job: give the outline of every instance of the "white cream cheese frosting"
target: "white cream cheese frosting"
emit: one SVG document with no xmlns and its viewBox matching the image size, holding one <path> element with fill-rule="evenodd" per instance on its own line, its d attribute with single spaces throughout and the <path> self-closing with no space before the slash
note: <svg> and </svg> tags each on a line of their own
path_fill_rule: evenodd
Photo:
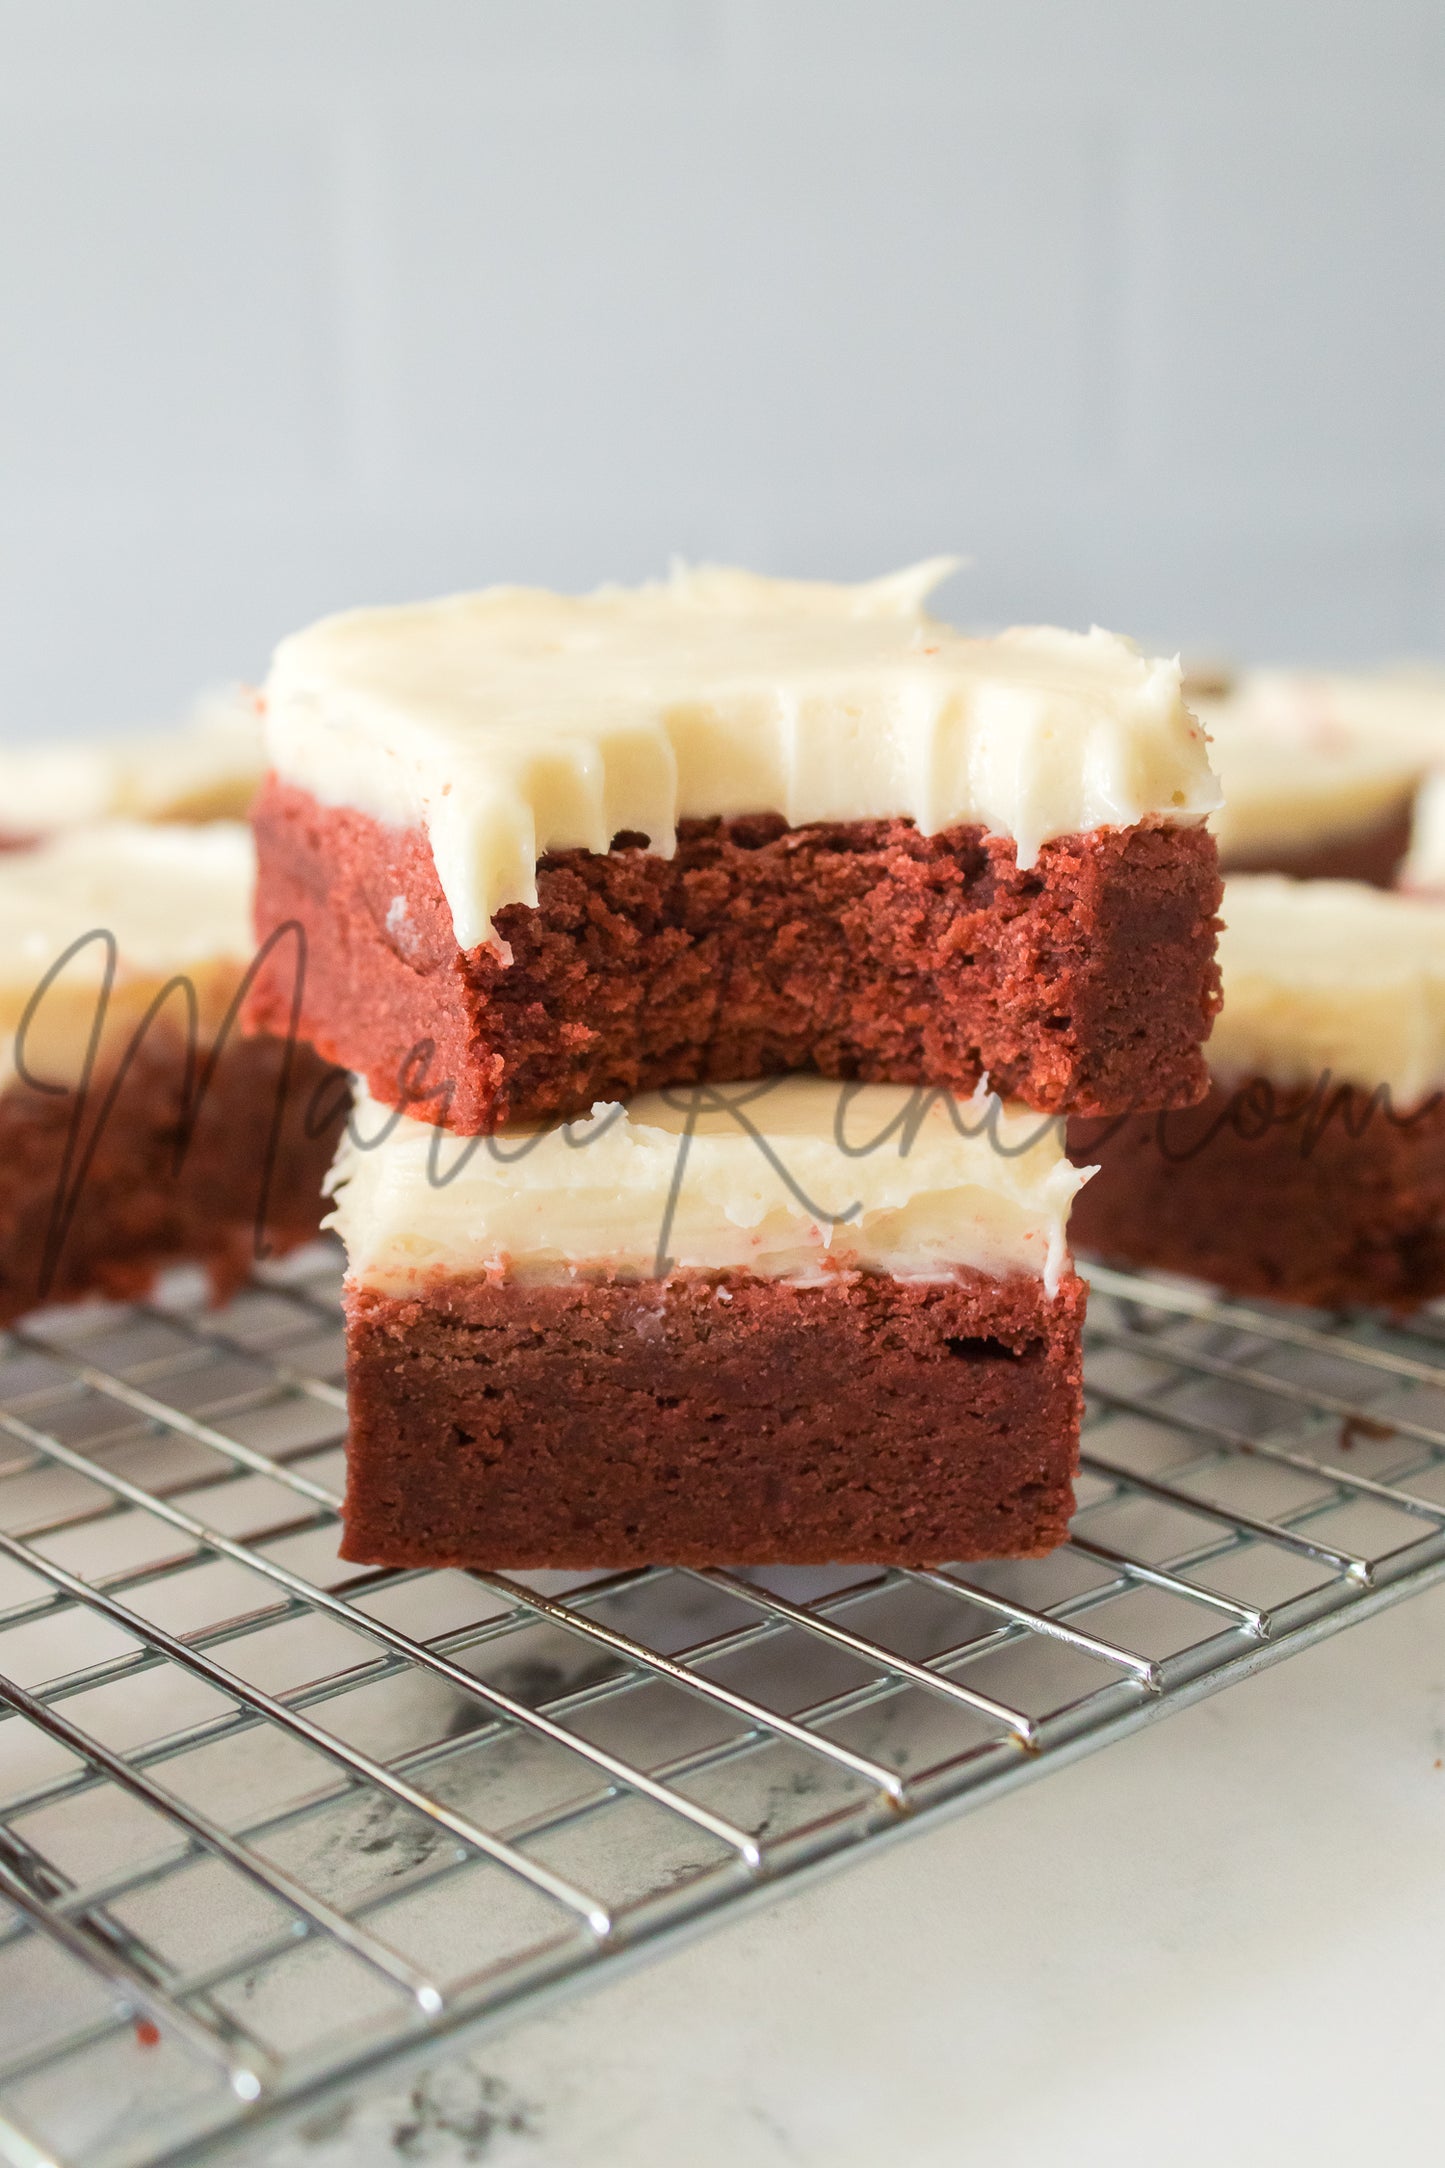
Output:
<svg viewBox="0 0 1445 2168">
<path fill-rule="evenodd" d="M 331 1222 L 345 1241 L 353 1282 L 391 1294 L 421 1291 L 437 1276 L 495 1275 L 550 1280 L 605 1274 L 648 1279 L 676 1267 L 809 1282 L 841 1269 L 936 1281 L 966 1266 L 996 1277 L 1017 1271 L 1041 1278 L 1052 1295 L 1067 1261 L 1065 1229 L 1072 1198 L 1087 1176 L 1064 1158 L 1059 1123 L 978 1092 L 968 1101 L 900 1086 L 855 1085 L 797 1075 L 750 1084 L 686 1087 L 608 1106 L 563 1127 L 464 1139 L 388 1112 L 362 1091 L 330 1180 L 336 1200 Z"/>
<path fill-rule="evenodd" d="M 910 817 L 925 834 L 970 821 L 1016 839 L 1021 864 L 1032 864 L 1042 843 L 1063 834 L 1154 820 L 1195 824 L 1220 802 L 1202 734 L 1182 701 L 1178 661 L 1151 660 L 1122 637 L 1038 627 L 971 639 L 929 618 L 923 604 L 950 561 L 940 560 L 858 587 L 778 580 L 721 568 L 676 571 L 668 581 L 574 597 L 512 587 L 330 618 L 281 644 L 266 688 L 267 746 L 276 773 L 322 801 L 427 832 L 460 947 L 483 943 L 504 905 L 536 903 L 535 863 L 549 849 L 607 850 L 617 832 L 642 833 L 657 854 L 671 855 L 679 819 L 775 811 L 792 823 Z"/>
<path fill-rule="evenodd" d="M 1445 898 L 1445 770 L 1439 770 L 1426 778 L 1414 802 L 1409 850 L 1399 875 L 1400 886 Z"/>
<path fill-rule="evenodd" d="M 1296 881 L 1274 875 L 1237 875 L 1226 882 L 1218 950 L 1225 999 L 1206 1050 L 1212 1072 L 1227 1083 L 1260 1074 L 1283 1086 L 1313 1085 L 1322 1075 L 1369 1090 L 1385 1083 L 1395 1107 L 1405 1111 L 1445 1084 L 1445 905 L 1348 882 Z"/>
<path fill-rule="evenodd" d="M 1370 829 L 1399 813 L 1413 795 L 1419 763 L 1393 745 L 1346 742 L 1293 729 L 1276 733 L 1232 712 L 1219 713 L 1202 703 L 1198 714 L 1210 737 L 1211 755 L 1224 791 L 1224 804 L 1210 819 L 1224 863 L 1273 851 L 1319 847 Z"/>
<path fill-rule="evenodd" d="M 110 740 L 0 748 L 0 835 L 31 838 L 110 817 L 149 821 L 195 821 L 245 817 L 263 771 L 263 741 L 256 694 L 234 686 L 201 697 L 186 728 L 135 733 Z"/>
<path fill-rule="evenodd" d="M 1262 669 L 1242 674 L 1222 697 L 1197 696 L 1194 708 L 1208 735 L 1225 802 L 1210 820 L 1225 861 L 1277 850 L 1323 845 L 1376 825 L 1405 808 L 1423 772 L 1445 759 L 1445 677 L 1423 669 L 1402 668 L 1354 675 Z"/>
<path fill-rule="evenodd" d="M 159 825 L 116 821 L 65 831 L 29 850 L 0 852 L 0 1089 L 16 1081 L 16 1033 L 41 982 L 75 942 L 103 930 L 113 934 L 117 961 L 97 1051 L 101 1064 L 124 1043 L 167 980 L 184 973 L 196 990 L 200 1040 L 213 1035 L 254 952 L 251 913 L 255 857 L 249 828 L 234 822 Z M 26 1073 L 54 1084 L 73 1084 L 83 1073 L 107 965 L 108 943 L 87 940 L 55 976 L 33 1010 L 21 1050 Z M 184 1030 L 184 1003 L 172 996 L 165 1014 Z"/>
</svg>

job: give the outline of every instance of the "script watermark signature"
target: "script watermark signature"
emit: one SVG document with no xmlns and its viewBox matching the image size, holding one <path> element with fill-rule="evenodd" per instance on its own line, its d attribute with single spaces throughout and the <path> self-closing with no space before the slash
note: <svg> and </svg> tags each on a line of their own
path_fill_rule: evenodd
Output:
<svg viewBox="0 0 1445 2168">
<path fill-rule="evenodd" d="M 1405 1133 L 1429 1123 L 1445 1099 L 1445 1093 L 1434 1091 L 1402 1113 L 1396 1108 L 1387 1082 L 1369 1088 L 1339 1079 L 1327 1067 L 1311 1082 L 1289 1087 L 1255 1075 L 1230 1088 L 1222 1106 L 1152 1111 L 1134 1109 L 1111 1117 L 1075 1119 L 1070 1125 L 1070 1149 L 1077 1160 L 1101 1151 L 1130 1124 L 1146 1117 L 1152 1124 L 1151 1144 L 1166 1164 L 1184 1165 L 1206 1153 L 1227 1132 L 1240 1142 L 1259 1145 L 1281 1132 L 1294 1131 L 1300 1159 L 1309 1160 L 1333 1125 L 1357 1142 L 1380 1120 Z"/>
<path fill-rule="evenodd" d="M 522 1162 L 550 1136 L 576 1152 L 598 1145 L 627 1115 L 620 1102 L 562 1122 L 462 1136 L 446 1127 L 456 1090 L 455 1078 L 437 1074 L 437 1046 L 429 1037 L 414 1042 L 396 1065 L 392 1087 L 374 1095 L 385 1109 L 369 1130 L 352 1104 L 353 1078 L 339 1066 L 326 1067 L 298 1106 L 293 1104 L 303 1033 L 308 938 L 295 919 L 278 926 L 257 947 L 214 1030 L 205 1027 L 196 983 L 183 971 L 167 977 L 124 1033 L 109 1029 L 122 956 L 113 930 L 95 926 L 72 940 L 43 974 L 28 999 L 14 1036 L 13 1065 L 17 1083 L 40 1100 L 67 1111 L 35 1287 L 42 1300 L 52 1287 L 104 1137 L 140 1056 L 154 1037 L 180 1059 L 167 1171 L 181 1178 L 222 1059 L 247 1033 L 246 1012 L 264 973 L 285 971 L 284 1029 L 264 1033 L 280 1046 L 264 1143 L 255 1164 L 253 1255 L 262 1262 L 272 1253 L 268 1229 L 283 1134 L 289 1119 L 312 1144 L 344 1125 L 354 1152 L 380 1150 L 405 1118 L 430 1128 L 425 1167 L 428 1186 L 441 1191 L 460 1179 L 479 1153 L 501 1167 Z M 1302 1158 L 1310 1157 L 1333 1124 L 1357 1140 L 1379 1119 L 1405 1131 L 1429 1119 L 1443 1100 L 1440 1091 L 1401 1114 L 1384 1083 L 1369 1091 L 1324 1072 L 1309 1086 L 1284 1089 L 1255 1076 L 1231 1091 L 1223 1107 L 1152 1113 L 1153 1143 L 1164 1161 L 1179 1165 L 1204 1154 L 1223 1132 L 1250 1143 L 1293 1129 Z M 868 1084 L 855 1080 L 838 1082 L 830 1139 L 841 1163 L 861 1162 L 889 1149 L 906 1160 L 936 1107 L 962 1139 L 983 1139 L 1003 1159 L 1025 1158 L 1051 1137 L 1079 1163 L 1102 1151 L 1141 1110 L 1096 1119 L 1043 1115 L 1024 1123 L 982 1084 L 967 1100 L 944 1087 L 916 1085 L 878 1128 L 858 1134 L 858 1109 Z M 838 1208 L 812 1195 L 758 1118 L 764 1102 L 785 1080 L 775 1075 L 740 1083 L 697 1082 L 665 1088 L 657 1096 L 681 1119 L 653 1265 L 660 1278 L 673 1267 L 670 1246 L 694 1140 L 704 1119 L 729 1122 L 746 1136 L 788 1195 L 817 1226 L 831 1230 L 857 1222 L 865 1207 L 859 1196 Z M 78 1071 L 62 1078 L 44 1074 L 43 1044 L 48 1010 L 71 970 L 92 968 L 98 951 L 100 966 Z"/>
<path fill-rule="evenodd" d="M 66 1113 L 36 1288 L 40 1300 L 50 1291 L 80 1210 L 99 1149 L 144 1050 L 153 1043 L 179 1058 L 176 1110 L 166 1163 L 172 1180 L 184 1173 L 220 1063 L 246 1034 L 245 1013 L 263 973 L 282 968 L 287 975 L 284 1030 L 265 1033 L 281 1045 L 265 1138 L 255 1169 L 253 1247 L 258 1262 L 272 1254 L 268 1225 L 285 1124 L 296 1119 L 311 1142 L 338 1128 L 344 1115 L 351 1149 L 364 1153 L 381 1149 L 403 1119 L 421 1120 L 430 1130 L 425 1179 L 438 1191 L 458 1181 L 479 1152 L 503 1167 L 524 1160 L 552 1135 L 577 1152 L 599 1144 L 627 1114 L 621 1103 L 559 1124 L 460 1136 L 444 1126 L 455 1095 L 455 1079 L 437 1073 L 436 1042 L 420 1038 L 401 1058 L 379 1122 L 369 1128 L 352 1105 L 352 1077 L 337 1065 L 326 1068 L 298 1110 L 292 1103 L 302 1034 L 308 939 L 299 921 L 286 921 L 273 930 L 254 953 L 214 1030 L 205 1029 L 197 987 L 188 973 L 175 972 L 152 994 L 140 1016 L 122 1033 L 111 1027 L 121 955 L 114 931 L 94 926 L 70 942 L 38 980 L 15 1031 L 14 1076 L 23 1088 Z M 756 1115 L 785 1079 L 775 1075 L 735 1085 L 703 1081 L 664 1089 L 658 1096 L 682 1118 L 655 1250 L 658 1276 L 671 1269 L 670 1244 L 694 1139 L 704 1118 L 721 1117 L 742 1132 L 804 1214 L 828 1230 L 856 1222 L 865 1207 L 858 1196 L 837 1208 L 812 1195 Z M 1062 1118 L 1044 1115 L 1017 1134 L 1017 1116 L 1006 1126 L 1000 1101 L 982 1089 L 968 1101 L 941 1087 L 916 1086 L 881 1126 L 861 1136 L 854 1117 L 865 1083 L 839 1082 L 831 1139 L 844 1164 L 890 1150 L 907 1159 L 934 1107 L 941 1107 L 959 1137 L 984 1138 L 1002 1158 L 1022 1158 L 1052 1134 L 1063 1140 Z M 49 1004 L 59 998 L 68 973 L 93 967 L 97 951 L 100 962 L 79 1070 L 62 1078 L 45 1074 L 43 1052 Z"/>
</svg>

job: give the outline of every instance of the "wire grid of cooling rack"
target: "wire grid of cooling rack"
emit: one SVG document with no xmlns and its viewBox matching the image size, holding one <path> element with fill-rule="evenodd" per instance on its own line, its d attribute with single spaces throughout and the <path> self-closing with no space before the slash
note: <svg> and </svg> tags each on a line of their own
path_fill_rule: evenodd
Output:
<svg viewBox="0 0 1445 2168">
<path fill-rule="evenodd" d="M 0 1354 L 0 2158 L 115 2168 L 263 2147 L 267 2121 L 394 2072 L 400 2063 L 848 1856 L 1033 1776 L 1445 1575 L 1445 1323 L 1308 1318 L 1098 1270 L 1091 1304 L 1084 1469 L 1071 1543 L 1047 1560 L 919 1572 L 638 1572 L 604 1577 L 388 1572 L 339 1565 L 334 1552 L 344 1419 L 336 1257 L 319 1247 L 208 1313 L 184 1285 L 153 1306 L 54 1313 L 14 1332 Z"/>
</svg>

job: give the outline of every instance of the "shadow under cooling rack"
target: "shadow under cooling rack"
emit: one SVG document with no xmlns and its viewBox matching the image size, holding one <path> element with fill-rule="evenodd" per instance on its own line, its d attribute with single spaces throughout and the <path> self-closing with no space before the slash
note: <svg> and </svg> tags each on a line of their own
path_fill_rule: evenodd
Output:
<svg viewBox="0 0 1445 2168">
<path fill-rule="evenodd" d="M 602 1577 L 371 1571 L 336 1560 L 344 1414 L 336 1257 L 320 1247 L 209 1313 L 181 1285 L 156 1306 L 53 1313 L 0 1340 L 0 2159 L 120 2168 L 244 2149 L 270 2118 L 395 2072 L 398 2062 L 586 1979 L 1146 1723 L 1445 1575 L 1445 1326 L 1275 1312 L 1099 1270 L 1092 1277 L 1084 1466 L 1071 1542 L 1047 1560 L 923 1571 L 636 1572 Z"/>
</svg>

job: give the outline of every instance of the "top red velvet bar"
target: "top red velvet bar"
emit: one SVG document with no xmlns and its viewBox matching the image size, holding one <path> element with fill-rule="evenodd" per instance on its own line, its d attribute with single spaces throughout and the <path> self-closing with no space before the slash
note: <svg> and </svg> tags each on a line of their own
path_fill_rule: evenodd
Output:
<svg viewBox="0 0 1445 2168">
<path fill-rule="evenodd" d="M 1177 664 L 1150 660 L 1116 636 L 1027 628 L 984 639 L 961 636 L 923 611 L 938 564 L 860 587 L 832 587 L 708 569 L 576 599 L 514 588 L 332 618 L 282 644 L 266 692 L 270 774 L 256 806 L 258 936 L 292 928 L 302 1034 L 389 1104 L 410 1104 L 461 1133 L 567 1118 L 644 1089 L 815 1068 L 827 1075 L 970 1090 L 980 1080 L 1043 1111 L 1100 1115 L 1194 1104 L 1207 1088 L 1201 1048 L 1216 1006 L 1216 851 L 1203 819 L 1219 799 L 1202 735 L 1182 701 Z M 250 1020 L 284 1032 L 292 1012 L 273 972 Z"/>
</svg>

